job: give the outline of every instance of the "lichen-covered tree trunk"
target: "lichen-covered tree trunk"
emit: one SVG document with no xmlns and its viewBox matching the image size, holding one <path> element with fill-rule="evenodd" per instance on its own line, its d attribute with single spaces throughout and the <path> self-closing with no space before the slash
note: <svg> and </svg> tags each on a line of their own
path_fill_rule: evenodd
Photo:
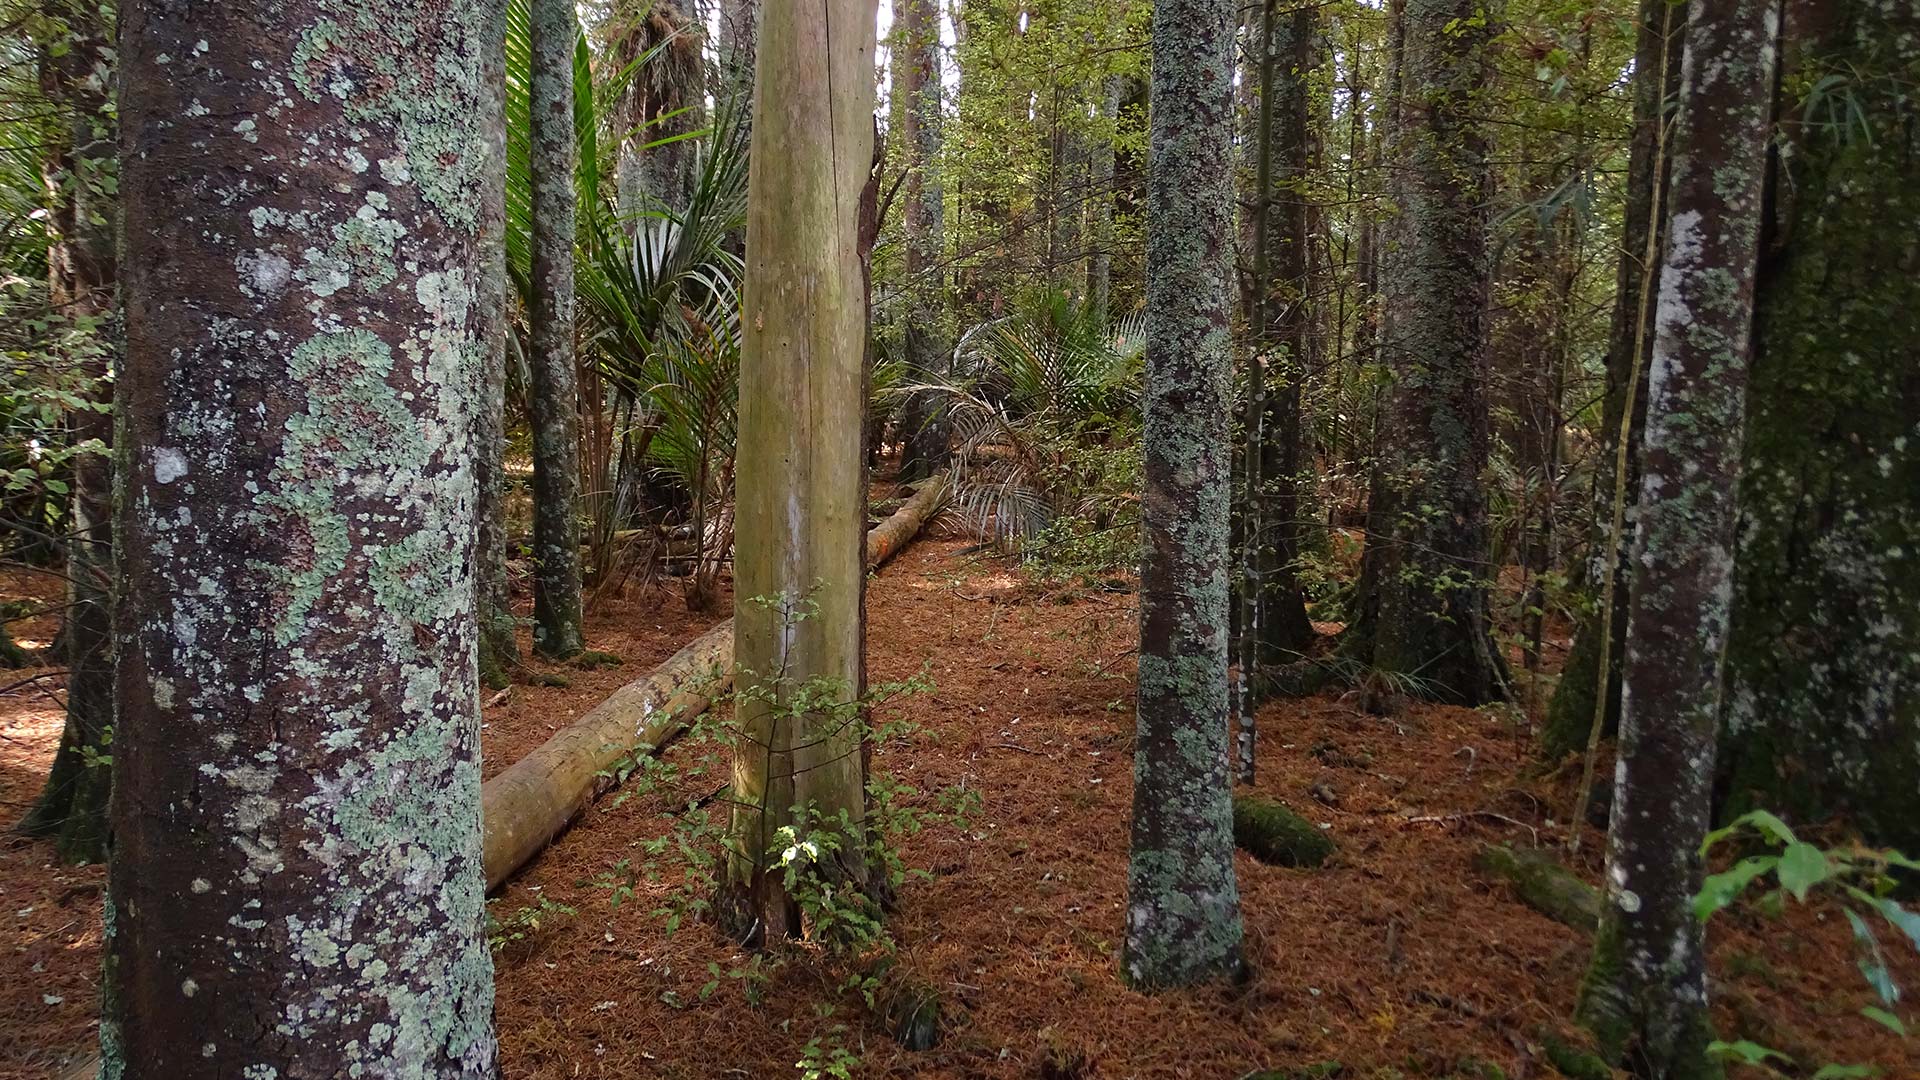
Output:
<svg viewBox="0 0 1920 1080">
<path fill-rule="evenodd" d="M 1913 240 L 1920 231 L 1920 195 L 1913 190 L 1920 135 L 1912 117 L 1910 88 L 1920 77 L 1920 4 L 1913 0 L 1850 0 L 1792 6 L 1780 115 L 1799 114 L 1810 87 L 1833 77 L 1863 123 L 1828 123 L 1841 104 L 1806 110 L 1812 122 L 1787 128 L 1793 147 L 1775 184 L 1775 246 L 1762 267 L 1723 726 L 1722 775 L 1729 813 L 1759 805 L 1809 821 L 1835 812 L 1847 815 L 1876 842 L 1920 852 L 1920 506 L 1920 262 Z"/>
<path fill-rule="evenodd" d="M 1233 195 L 1231 163 L 1234 0 L 1160 0 L 1153 11 L 1150 170 L 1147 215 L 1147 357 L 1142 508 L 1144 540 L 1133 813 L 1123 976 L 1139 988 L 1184 985 L 1239 971 L 1243 935 L 1234 866 L 1227 744 L 1227 698 L 1230 331 Z"/>
<path fill-rule="evenodd" d="M 1677 94 L 1685 10 L 1664 0 L 1640 0 L 1636 38 L 1633 119 L 1622 230 L 1608 352 L 1593 507 L 1593 554 L 1586 574 L 1596 602 L 1612 613 L 1606 618 L 1597 610 L 1582 619 L 1542 729 L 1542 753 L 1554 759 L 1585 746 L 1594 720 L 1604 650 L 1607 682 L 1603 734 L 1616 729 L 1627 618 L 1629 556 L 1633 540 L 1631 504 L 1638 496 L 1638 449 L 1644 425 L 1648 352 L 1652 351 L 1651 298 L 1657 290 L 1666 214 L 1654 212 L 1664 204 L 1671 157 L 1666 151 L 1661 125 L 1671 123 L 1667 105 Z M 1631 409 L 1624 459 L 1620 457 L 1622 426 Z M 1605 583 L 1610 572 L 1614 586 L 1609 600 Z M 1617 515 L 1622 524 L 1617 537 L 1612 525 Z M 1616 486 L 1626 505 L 1616 507 Z"/>
<path fill-rule="evenodd" d="M 483 88 L 487 94 L 483 112 L 489 159 L 483 179 L 485 186 L 481 231 L 482 261 L 474 315 L 475 331 L 484 355 L 475 432 L 477 504 L 475 568 L 480 674 L 483 684 L 497 691 L 510 683 L 508 669 L 519 660 L 507 557 L 505 446 L 505 408 L 510 301 L 513 294 L 507 273 L 506 236 L 505 0 L 487 0 L 488 36 L 485 44 Z"/>
<path fill-rule="evenodd" d="M 945 276 L 941 268 L 944 252 L 944 210 L 940 160 L 942 139 L 942 85 L 939 60 L 940 34 L 938 0 L 898 0 L 894 48 L 898 73 L 896 83 L 902 90 L 900 142 L 906 171 L 904 216 L 907 272 L 912 310 L 905 329 L 906 358 L 916 380 L 944 379 L 949 373 Z M 948 430 L 935 412 L 917 408 L 901 465 L 902 478 L 919 479 L 942 468 L 948 455 Z"/>
<path fill-rule="evenodd" d="M 575 326 L 574 252 L 577 202 L 575 182 L 574 59 L 578 30 L 572 0 L 531 0 L 532 75 L 530 85 L 532 218 L 532 301 L 530 305 L 530 381 L 528 405 L 533 451 L 534 651 L 555 659 L 577 655 L 584 647 L 582 623 L 580 529 L 577 504 L 580 481 Z"/>
<path fill-rule="evenodd" d="M 97 8 L 76 4 L 64 10 L 65 30 L 58 42 L 50 42 L 42 62 L 41 87 L 65 116 L 68 134 L 61 147 L 48 220 L 52 233 L 48 254 L 49 294 L 56 311 L 77 322 L 95 322 L 98 353 L 72 359 L 97 380 L 100 407 L 81 406 L 70 419 L 75 442 L 96 441 L 103 449 L 113 446 L 113 420 L 103 409 L 110 394 L 109 359 L 118 349 L 120 333 L 116 319 L 115 168 L 113 117 L 108 108 L 112 67 L 108 28 L 100 24 Z M 42 792 L 21 823 L 22 833 L 53 838 L 59 857 L 72 862 L 95 862 L 106 856 L 113 673 L 110 608 L 113 565 L 110 526 L 113 470 L 107 450 L 76 454 L 70 488 L 71 532 L 67 542 L 68 607 L 61 635 L 68 665 L 66 717 L 62 737 Z"/>
<path fill-rule="evenodd" d="M 473 572 L 477 392 L 485 357 L 474 325 L 485 165 L 482 76 L 489 18 L 481 0 L 424 5 L 387 0 L 201 5 L 135 0 L 120 9 L 126 366 L 118 388 L 122 416 L 112 859 L 107 890 L 103 1077 L 491 1077 L 497 1072 L 482 880 Z"/>
<path fill-rule="evenodd" d="M 1608 847 L 1607 902 L 1578 1011 L 1607 1058 L 1646 1078 L 1717 1075 L 1705 1049 L 1711 1040 L 1701 925 L 1691 906 L 1703 874 L 1699 849 L 1710 821 L 1713 766 L 1733 581 L 1736 507 L 1767 149 L 1771 129 L 1778 15 L 1772 0 L 1694 0 L 1686 29 L 1667 243 L 1656 315 L 1625 660 L 1620 742 Z"/>
<path fill-rule="evenodd" d="M 1479 0 L 1406 0 L 1394 160 L 1400 169 L 1401 220 L 1396 231 L 1383 356 L 1395 379 L 1381 423 L 1387 428 L 1376 478 L 1376 510 L 1367 543 L 1377 557 L 1372 581 L 1377 609 L 1372 630 L 1371 663 L 1380 669 L 1416 679 L 1416 684 L 1443 699 L 1474 705 L 1502 696 L 1502 673 L 1488 627 L 1487 590 L 1490 576 L 1484 471 L 1488 456 L 1485 327 L 1489 274 L 1487 241 L 1488 145 L 1478 122 L 1487 75 L 1488 23 Z"/>
<path fill-rule="evenodd" d="M 733 810 L 720 911 L 734 933 L 752 942 L 800 933 L 801 913 L 784 888 L 774 845 L 784 825 L 803 837 L 817 826 L 839 833 L 839 857 L 816 871 L 864 887 L 864 785 L 858 725 L 849 723 L 860 676 L 860 611 L 864 506 L 862 446 L 864 303 L 858 208 L 871 167 L 875 25 L 870 0 L 828 0 L 820 7 L 773 3 L 763 10 L 755 73 L 755 144 L 750 169 L 737 492 L 735 606 L 739 742 L 732 773 Z"/>
<path fill-rule="evenodd" d="M 1252 593 L 1257 608 L 1253 655 L 1257 665 L 1299 660 L 1314 638 L 1294 566 L 1302 547 L 1298 475 L 1302 462 L 1300 413 L 1311 303 L 1308 257 L 1310 205 L 1306 189 L 1311 111 L 1309 77 L 1315 58 L 1317 7 L 1309 3 L 1286 7 L 1275 0 L 1263 9 L 1259 141 L 1254 239 L 1254 326 L 1259 395 L 1250 399 L 1251 430 L 1247 465 Z"/>
</svg>

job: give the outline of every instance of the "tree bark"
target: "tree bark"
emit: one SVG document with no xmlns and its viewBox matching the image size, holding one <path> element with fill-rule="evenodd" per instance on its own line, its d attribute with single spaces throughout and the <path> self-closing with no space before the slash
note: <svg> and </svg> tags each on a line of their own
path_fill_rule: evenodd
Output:
<svg viewBox="0 0 1920 1080">
<path fill-rule="evenodd" d="M 1632 538 L 1630 505 L 1615 508 L 1616 481 L 1629 504 L 1638 494 L 1640 440 L 1645 418 L 1647 355 L 1652 349 L 1651 296 L 1659 287 L 1658 253 L 1664 250 L 1665 215 L 1653 212 L 1666 198 L 1671 156 L 1662 152 L 1661 126 L 1670 121 L 1666 105 L 1677 96 L 1685 12 L 1664 0 L 1641 0 L 1636 41 L 1633 121 L 1621 246 L 1606 366 L 1606 391 L 1603 403 L 1594 507 L 1593 555 L 1587 573 L 1610 617 L 1594 613 L 1582 620 L 1542 729 L 1543 753 L 1553 759 L 1585 746 L 1596 712 L 1603 651 L 1607 680 L 1603 735 L 1617 730 L 1621 677 L 1619 659 L 1624 652 Z M 1609 599 L 1604 584 L 1611 572 L 1615 586 Z M 1617 513 L 1623 525 L 1616 538 L 1612 525 Z M 1628 441 L 1621 459 L 1623 425 Z"/>
<path fill-rule="evenodd" d="M 946 278 L 941 266 L 944 255 L 944 208 L 940 158 L 942 141 L 942 86 L 939 60 L 940 36 L 938 0 L 898 0 L 894 60 L 899 66 L 896 82 L 904 98 L 900 104 L 902 166 L 906 170 L 904 223 L 910 310 L 905 329 L 905 354 L 914 379 L 937 380 L 949 375 L 950 353 L 947 343 Z M 941 418 L 923 402 L 909 413 L 910 425 L 900 471 L 904 479 L 920 479 L 942 468 L 948 455 L 948 431 Z"/>
<path fill-rule="evenodd" d="M 532 301 L 530 313 L 530 360 L 529 415 L 533 446 L 534 651 L 547 658 L 564 659 L 584 649 L 581 589 L 580 527 L 577 508 L 580 481 L 575 323 L 574 251 L 577 201 L 575 182 L 574 59 L 578 33 L 572 0 L 532 0 L 531 122 L 532 126 Z"/>
<path fill-rule="evenodd" d="M 483 349 L 473 324 L 487 147 L 471 119 L 482 111 L 488 12 L 479 0 L 424 6 L 375 0 L 275 5 L 196 5 L 136 0 L 121 9 L 127 371 L 118 388 L 122 413 L 117 705 L 102 1034 L 103 1077 L 494 1077 L 491 966 L 484 931 L 473 583 L 476 399 Z"/>
<path fill-rule="evenodd" d="M 1121 970 L 1139 988 L 1185 985 L 1240 971 L 1243 933 L 1233 861 L 1232 816 L 1228 778 L 1227 699 L 1230 322 L 1229 284 L 1233 258 L 1232 103 L 1234 0 L 1160 0 L 1153 9 L 1151 159 L 1147 220 L 1147 320 L 1140 653 L 1127 930 Z"/>
<path fill-rule="evenodd" d="M 519 662 L 507 556 L 505 446 L 505 408 L 510 307 L 513 293 L 507 270 L 506 231 L 505 0 L 486 0 L 488 24 L 483 85 L 488 95 L 484 108 L 488 154 L 481 230 L 483 261 L 474 318 L 484 360 L 477 415 L 475 473 L 478 493 L 475 564 L 480 676 L 483 684 L 497 690 L 509 685 L 508 669 Z"/>
<path fill-rule="evenodd" d="M 1489 547 L 1483 475 L 1489 457 L 1485 317 L 1489 280 L 1486 209 L 1489 180 L 1486 139 L 1476 118 L 1487 81 L 1486 50 L 1491 31 L 1476 0 L 1406 0 L 1397 133 L 1392 160 L 1402 162 L 1402 214 L 1389 263 L 1384 359 L 1393 373 L 1368 547 L 1378 549 L 1372 586 L 1378 595 L 1370 659 L 1377 669 L 1412 678 L 1432 696 L 1470 705 L 1500 698 L 1503 673 L 1491 641 L 1488 622 Z"/>
<path fill-rule="evenodd" d="M 1764 184 L 1771 120 L 1779 14 L 1771 0 L 1694 0 L 1686 29 L 1669 228 L 1655 325 L 1625 665 L 1620 747 L 1609 836 L 1607 905 L 1578 1011 L 1610 1061 L 1627 1063 L 1637 1076 L 1662 1078 L 1717 1075 L 1706 1049 L 1711 1039 L 1701 925 L 1691 906 L 1704 874 L 1699 849 L 1709 825 L 1714 754 L 1732 590 L 1738 485 Z"/>
<path fill-rule="evenodd" d="M 65 727 L 43 790 L 19 827 L 25 834 L 52 838 L 59 857 L 70 862 L 96 862 L 107 855 L 110 738 L 113 717 L 113 653 L 110 619 L 113 554 L 111 531 L 113 418 L 100 408 L 81 408 L 72 413 L 70 424 L 75 443 L 98 442 L 100 449 L 75 454 L 70 490 L 71 530 L 67 543 L 68 609 L 60 637 L 68 665 Z M 50 48 L 41 63 L 41 89 L 66 120 L 67 135 L 54 164 L 48 259 L 49 296 L 56 312 L 75 323 L 93 322 L 97 353 L 67 359 L 82 366 L 94 383 L 103 409 L 112 395 L 110 368 L 118 367 L 117 277 L 114 124 L 108 105 L 113 67 L 106 28 L 92 5 L 75 5 L 62 11 L 66 28 L 60 56 Z"/>
<path fill-rule="evenodd" d="M 741 741 L 735 753 L 728 863 L 721 915 L 745 941 L 772 940 L 801 932 L 800 916 L 770 851 L 783 825 L 803 835 L 821 827 L 840 834 L 840 859 L 815 871 L 864 887 L 864 786 L 858 725 L 847 723 L 860 675 L 861 512 L 864 308 L 859 240 L 859 201 L 871 168 L 875 25 L 871 0 L 827 0 L 823 9 L 777 4 L 764 8 L 755 71 L 755 147 L 751 162 L 741 383 L 735 602 Z M 810 709 L 794 700 L 800 691 L 831 704 Z"/>
<path fill-rule="evenodd" d="M 1797 4 L 1788 25 L 1787 84 L 1808 85 L 1837 73 L 1868 126 L 1837 124 L 1817 108 L 1786 132 L 1793 142 L 1774 184 L 1774 249 L 1763 263 L 1741 501 L 1741 526 L 1722 726 L 1725 814 L 1761 805 L 1804 822 L 1844 813 L 1875 843 L 1920 851 L 1920 548 L 1920 355 L 1920 265 L 1912 239 L 1920 230 L 1920 201 L 1911 184 L 1920 144 L 1902 89 L 1920 79 L 1920 2 Z"/>
<path fill-rule="evenodd" d="M 1126 76 L 1112 75 L 1105 80 L 1100 111 L 1102 127 L 1091 144 L 1089 207 L 1089 249 L 1087 253 L 1087 302 L 1097 326 L 1107 327 L 1111 319 L 1112 259 L 1115 241 L 1114 220 L 1115 198 L 1115 143 Z"/>
</svg>

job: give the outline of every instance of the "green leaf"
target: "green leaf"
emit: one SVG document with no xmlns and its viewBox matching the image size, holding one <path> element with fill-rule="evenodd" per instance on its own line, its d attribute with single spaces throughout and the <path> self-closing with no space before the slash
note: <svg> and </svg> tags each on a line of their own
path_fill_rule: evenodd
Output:
<svg viewBox="0 0 1920 1080">
<path fill-rule="evenodd" d="M 1748 1040 L 1741 1040 L 1730 1042 L 1715 1040 L 1708 1045 L 1707 1051 L 1710 1056 L 1733 1059 L 1748 1065 L 1760 1065 L 1769 1059 L 1777 1059 L 1785 1063 L 1792 1064 L 1792 1059 L 1786 1055 Z"/>
<path fill-rule="evenodd" d="M 1777 856 L 1750 856 L 1726 871 L 1708 877 L 1694 901 L 1694 912 L 1697 919 L 1704 922 L 1716 912 L 1734 901 L 1757 878 L 1772 870 L 1779 861 Z"/>
<path fill-rule="evenodd" d="M 1815 1073 L 1812 1080 L 1861 1080 L 1882 1075 L 1877 1067 L 1869 1065 L 1849 1065 L 1829 1064 L 1824 1066 Z"/>
<path fill-rule="evenodd" d="M 1864 1006 L 1860 1011 L 1862 1015 L 1878 1023 L 1901 1036 L 1906 1037 L 1908 1033 L 1903 1021 L 1897 1016 L 1890 1012 L 1877 1006 Z"/>
<path fill-rule="evenodd" d="M 1854 936 L 1863 953 L 1855 963 L 1884 1005 L 1892 1005 L 1898 1003 L 1900 990 L 1886 964 L 1879 948 L 1877 940 L 1865 920 L 1851 908 L 1845 908 L 1844 912 L 1853 930 Z"/>
<path fill-rule="evenodd" d="M 1832 876 L 1832 866 L 1824 852 L 1812 845 L 1795 840 L 1789 843 L 1780 858 L 1778 870 L 1781 883 L 1797 900 L 1804 901 L 1808 890 Z"/>
</svg>

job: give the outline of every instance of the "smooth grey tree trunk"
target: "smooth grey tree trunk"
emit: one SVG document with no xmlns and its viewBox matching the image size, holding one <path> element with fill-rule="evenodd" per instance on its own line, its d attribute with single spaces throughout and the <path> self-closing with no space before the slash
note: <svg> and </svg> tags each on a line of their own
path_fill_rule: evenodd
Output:
<svg viewBox="0 0 1920 1080">
<path fill-rule="evenodd" d="M 1606 1057 L 1647 1078 L 1718 1075 L 1706 1047 L 1712 1039 L 1701 925 L 1691 907 L 1704 873 L 1699 848 L 1710 824 L 1714 756 L 1732 592 L 1738 487 L 1779 25 L 1771 0 L 1694 0 L 1686 29 L 1667 242 L 1656 314 L 1626 651 L 1620 741 L 1607 859 L 1607 904 L 1578 1010 Z"/>
<path fill-rule="evenodd" d="M 479 125 L 489 17 L 481 0 L 419 6 L 376 0 L 264 5 L 135 0 L 121 7 L 121 96 L 127 368 L 120 385 L 122 486 L 112 853 L 106 901 L 102 1077 L 489 1078 L 496 1074 L 491 965 L 484 929 L 473 569 L 477 392 L 484 352 L 474 325 L 487 152 Z"/>
<path fill-rule="evenodd" d="M 1232 107 L 1234 0 L 1161 0 L 1154 8 L 1147 256 L 1147 326 L 1140 649 L 1128 909 L 1122 971 L 1129 983 L 1142 988 L 1179 986 L 1235 973 L 1242 967 L 1242 927 L 1234 865 L 1228 769 L 1227 678 L 1229 523 L 1230 277 L 1233 246 Z"/>
<path fill-rule="evenodd" d="M 581 532 L 578 514 L 580 475 L 575 328 L 574 250 L 577 206 L 573 66 L 578 30 L 572 0 L 532 0 L 531 159 L 532 194 L 529 422 L 532 428 L 533 466 L 534 651 L 554 660 L 574 656 L 583 650 Z"/>
</svg>

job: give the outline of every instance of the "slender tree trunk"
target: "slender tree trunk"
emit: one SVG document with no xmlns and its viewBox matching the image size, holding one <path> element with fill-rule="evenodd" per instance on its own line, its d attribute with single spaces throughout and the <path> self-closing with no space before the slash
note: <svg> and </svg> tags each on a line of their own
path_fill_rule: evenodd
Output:
<svg viewBox="0 0 1920 1080">
<path fill-rule="evenodd" d="M 583 650 L 579 500 L 580 460 L 574 326 L 574 253 L 576 214 L 573 60 L 578 33 L 572 0 L 532 0 L 531 146 L 533 294 L 530 315 L 530 361 L 529 416 L 533 445 L 534 650 L 542 656 L 561 660 Z"/>
<path fill-rule="evenodd" d="M 1477 0 L 1406 0 L 1396 161 L 1403 166 L 1402 219 L 1397 228 L 1384 356 L 1395 374 L 1386 417 L 1389 432 L 1376 479 L 1382 499 L 1368 546 L 1377 545 L 1377 622 L 1373 629 L 1372 664 L 1383 671 L 1414 677 L 1436 697 L 1473 705 L 1500 697 L 1503 672 L 1492 647 L 1488 621 L 1489 547 L 1483 474 L 1488 458 L 1485 329 L 1489 268 L 1486 227 L 1489 178 L 1486 143 L 1476 118 L 1488 75 L 1485 52 L 1490 33 Z"/>
<path fill-rule="evenodd" d="M 497 690 L 509 685 L 508 669 L 519 662 L 507 556 L 505 445 L 505 408 L 510 301 L 513 295 L 507 272 L 506 245 L 505 0 L 487 0 L 488 31 L 484 57 L 487 68 L 483 80 L 488 158 L 481 229 L 483 259 L 473 321 L 484 359 L 477 412 L 475 474 L 478 493 L 475 565 L 480 677 L 484 685 Z"/>
<path fill-rule="evenodd" d="M 113 564 L 110 525 L 113 472 L 110 455 L 106 450 L 75 455 L 70 493 L 71 531 L 67 544 L 68 607 L 61 635 L 68 666 L 65 728 L 43 791 L 20 825 L 25 834 L 52 837 L 61 859 L 92 863 L 106 857 L 113 674 L 110 604 Z M 42 60 L 42 88 L 51 103 L 65 113 L 67 133 L 52 190 L 58 194 L 48 216 L 54 230 L 49 247 L 49 294 L 56 311 L 76 322 L 95 321 L 98 354 L 73 359 L 95 380 L 102 407 L 113 393 L 109 373 L 120 343 L 116 293 L 115 129 L 107 106 L 112 66 L 107 27 L 99 25 L 97 8 L 77 4 L 65 12 L 67 31 L 62 53 Z M 109 449 L 115 441 L 111 413 L 84 407 L 71 414 L 70 426 L 75 443 L 94 441 Z"/>
<path fill-rule="evenodd" d="M 1126 77 L 1116 75 L 1106 78 L 1100 109 L 1101 128 L 1091 144 L 1089 223 L 1089 249 L 1087 255 L 1087 301 L 1097 325 L 1103 328 L 1109 325 L 1111 318 L 1112 256 L 1115 242 L 1114 223 L 1115 193 L 1115 141 Z"/>
<path fill-rule="evenodd" d="M 327 8 L 134 1 L 121 11 L 127 371 L 120 383 L 122 489 L 112 856 L 108 883 L 102 1077 L 495 1076 L 491 963 L 484 934 L 473 577 L 476 401 L 483 350 L 474 325 L 487 150 L 471 119 L 484 110 L 488 7 L 477 0 L 423 7 L 343 0 Z M 288 163 L 273 185 L 237 183 L 263 160 Z"/>
<path fill-rule="evenodd" d="M 898 0 L 895 39 L 896 86 L 903 97 L 899 105 L 902 165 L 907 170 L 904 221 L 911 313 L 905 329 L 906 357 L 916 379 L 944 379 L 949 373 L 945 276 L 940 266 L 944 255 L 944 209 L 940 159 L 942 140 L 942 87 L 939 59 L 939 12 L 937 0 Z M 948 455 L 948 431 L 924 400 L 918 409 L 910 410 L 912 423 L 901 468 L 903 478 L 918 479 L 942 468 Z"/>
<path fill-rule="evenodd" d="M 802 914 L 782 885 L 780 829 L 791 826 L 796 840 L 819 829 L 837 834 L 838 856 L 809 870 L 865 889 L 864 791 L 857 709 L 864 504 L 861 440 L 864 320 L 859 228 L 860 201 L 871 167 L 875 27 L 871 0 L 828 0 L 824 9 L 777 3 L 764 8 L 755 73 L 755 148 L 751 164 L 741 385 L 735 604 L 741 741 L 736 749 L 731 790 L 734 806 L 720 912 L 735 933 L 751 943 L 800 933 Z"/>
<path fill-rule="evenodd" d="M 1603 610 L 1583 618 L 1541 731 L 1543 754 L 1554 759 L 1585 746 L 1598 709 L 1605 734 L 1617 728 L 1621 679 L 1619 659 L 1624 652 L 1632 538 L 1630 505 L 1615 506 L 1616 489 L 1629 505 L 1639 491 L 1639 446 L 1645 418 L 1647 356 L 1653 345 L 1651 296 L 1659 289 L 1659 253 L 1664 250 L 1665 215 L 1653 211 L 1664 203 L 1672 156 L 1663 151 L 1662 125 L 1671 123 L 1667 105 L 1678 93 L 1685 9 L 1661 0 L 1641 0 L 1636 42 L 1633 117 L 1622 238 L 1606 367 L 1606 389 L 1601 418 L 1601 445 L 1594 497 L 1592 556 L 1587 574 Z M 1601 678 L 1607 679 L 1603 702 L 1599 696 Z M 1610 594 L 1605 585 L 1610 576 L 1615 584 Z M 1614 521 L 1623 523 L 1615 536 Z"/>
<path fill-rule="evenodd" d="M 1920 199 L 1913 182 L 1920 140 L 1911 112 L 1911 88 L 1920 78 L 1920 0 L 1848 1 L 1791 8 L 1783 85 L 1806 85 L 1838 73 L 1867 127 L 1817 122 L 1785 129 L 1792 142 L 1774 184 L 1774 248 L 1763 263 L 1741 501 L 1741 526 L 1720 755 L 1727 813 L 1761 805 L 1806 822 L 1842 812 L 1875 843 L 1920 851 L 1920 561 L 1920 284 L 1914 237 L 1920 234 Z"/>
<path fill-rule="evenodd" d="M 728 93 L 737 97 L 740 107 L 751 110 L 753 77 L 760 19 L 761 0 L 718 0 L 719 10 L 718 52 L 722 74 Z M 750 115 L 746 120 L 750 129 Z"/>
<path fill-rule="evenodd" d="M 1233 193 L 1231 161 L 1234 4 L 1231 0 L 1160 0 L 1153 10 L 1151 160 L 1148 206 L 1148 307 L 1140 663 L 1127 927 L 1122 966 L 1126 980 L 1139 987 L 1177 987 L 1240 970 L 1242 931 L 1234 866 L 1228 774 L 1226 653 L 1228 632 L 1229 403 Z"/>
<path fill-rule="evenodd" d="M 1694 0 L 1686 29 L 1668 241 L 1656 318 L 1626 655 L 1620 750 L 1608 850 L 1608 899 L 1579 1010 L 1607 1057 L 1651 1079 L 1718 1074 L 1705 1049 L 1712 1038 L 1700 923 L 1691 905 L 1704 873 L 1699 848 L 1709 826 L 1715 738 L 1732 593 L 1736 513 L 1763 194 L 1772 114 L 1779 11 L 1771 0 Z"/>
</svg>

